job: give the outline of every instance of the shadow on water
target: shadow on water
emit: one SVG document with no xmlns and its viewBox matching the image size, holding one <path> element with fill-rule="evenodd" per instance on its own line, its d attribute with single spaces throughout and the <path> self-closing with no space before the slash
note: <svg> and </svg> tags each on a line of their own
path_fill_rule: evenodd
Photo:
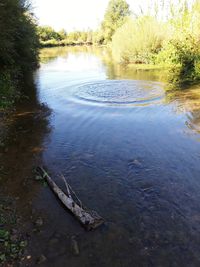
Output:
<svg viewBox="0 0 200 267">
<path fill-rule="evenodd" d="M 33 221 L 40 215 L 44 222 L 37 231 L 29 226 L 31 238 L 28 251 L 32 256 L 30 266 L 35 266 L 36 259 L 42 254 L 47 258 L 43 266 L 96 266 L 100 267 L 121 266 L 125 267 L 132 266 L 200 266 L 200 226 L 200 187 L 199 174 L 200 170 L 199 119 L 199 102 L 198 89 L 170 94 L 165 94 L 162 73 L 155 71 L 138 71 L 115 65 L 110 59 L 105 49 L 83 47 L 44 49 L 41 54 L 42 64 L 35 77 L 38 94 L 39 103 L 45 103 L 52 111 L 52 115 L 48 118 L 41 105 L 37 102 L 19 107 L 8 129 L 7 151 L 2 151 L 8 179 L 4 184 L 4 189 L 21 198 L 19 206 L 27 221 Z M 106 220 L 105 226 L 93 232 L 86 232 L 78 223 L 60 204 L 49 189 L 29 179 L 32 167 L 42 161 L 57 183 L 62 187 L 62 182 L 58 175 L 62 171 L 85 205 L 101 214 Z M 79 247 L 79 254 L 75 255 L 72 242 L 75 237 Z"/>
<path fill-rule="evenodd" d="M 26 97 L 23 97 L 21 101 L 17 105 L 15 110 L 2 120 L 1 129 L 0 165 L 1 166 L 0 173 L 0 190 L 2 199 L 7 196 L 11 197 L 16 203 L 17 211 L 20 217 L 23 216 L 19 226 L 23 232 L 24 227 L 30 227 L 31 223 L 30 217 L 32 210 L 32 201 L 35 195 L 37 195 L 40 188 L 34 181 L 34 175 L 33 171 L 36 165 L 41 164 L 41 154 L 44 149 L 44 138 L 49 134 L 50 130 L 48 120 L 48 118 L 51 112 L 46 106 L 39 103 L 33 78 L 29 76 L 24 82 L 22 90 L 26 91 Z"/>
</svg>

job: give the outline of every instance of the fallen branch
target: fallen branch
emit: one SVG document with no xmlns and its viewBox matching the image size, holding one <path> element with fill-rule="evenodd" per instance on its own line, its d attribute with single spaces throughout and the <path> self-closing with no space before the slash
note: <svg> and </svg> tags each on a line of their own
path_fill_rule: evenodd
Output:
<svg viewBox="0 0 200 267">
<path fill-rule="evenodd" d="M 72 192 L 73 195 L 79 203 L 79 205 L 82 209 L 83 207 L 82 203 L 76 194 L 72 189 L 71 187 L 67 182 L 64 176 L 61 174 L 61 178 L 62 178 L 66 187 L 67 191 L 69 197 L 73 198 L 71 194 Z"/>
<path fill-rule="evenodd" d="M 95 229 L 96 228 L 101 225 L 104 221 L 102 217 L 100 217 L 97 213 L 92 211 L 88 211 L 77 204 L 72 197 L 70 190 L 70 187 L 67 182 L 63 177 L 64 182 L 65 180 L 66 189 L 67 187 L 68 196 L 60 189 L 48 174 L 42 167 L 38 167 L 37 170 L 41 175 L 44 179 L 45 178 L 48 183 L 48 184 L 53 191 L 65 206 L 65 207 L 71 211 L 74 215 L 87 230 Z"/>
<path fill-rule="evenodd" d="M 61 177 L 63 180 L 67 190 L 68 196 L 68 197 L 72 198 L 71 194 L 68 183 L 67 182 L 64 176 L 62 174 Z"/>
</svg>

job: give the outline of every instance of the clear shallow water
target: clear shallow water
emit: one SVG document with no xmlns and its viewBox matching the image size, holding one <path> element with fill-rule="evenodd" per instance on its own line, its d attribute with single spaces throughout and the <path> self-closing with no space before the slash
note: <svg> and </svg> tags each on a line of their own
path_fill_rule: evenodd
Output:
<svg viewBox="0 0 200 267">
<path fill-rule="evenodd" d="M 76 48 L 48 49 L 42 51 L 41 58 L 43 62 L 35 77 L 40 102 L 47 104 L 52 111 L 49 121 L 49 131 L 45 133 L 41 139 L 43 162 L 58 184 L 63 185 L 58 175 L 62 172 L 86 206 L 95 210 L 106 219 L 105 226 L 93 232 L 86 232 L 68 212 L 62 207 L 48 188 L 39 186 L 31 192 L 32 206 L 43 216 L 44 224 L 40 234 L 33 234 L 31 249 L 33 257 L 43 254 L 48 258 L 44 266 L 96 266 L 100 267 L 121 266 L 200 266 L 200 145 L 199 141 L 200 119 L 200 89 L 192 88 L 186 91 L 172 94 L 165 94 L 162 79 L 162 73 L 150 71 L 137 71 L 118 66 L 110 62 L 107 51 L 102 49 Z M 70 240 L 75 234 L 80 250 L 80 256 L 73 256 Z M 36 130 L 40 125 L 33 124 Z M 38 137 L 37 129 L 33 135 Z"/>
<path fill-rule="evenodd" d="M 53 173 L 63 172 L 84 203 L 89 207 L 98 211 L 106 220 L 106 226 L 92 233 L 84 233 L 76 222 L 59 207 L 55 206 L 55 200 L 50 197 L 48 204 L 51 208 L 48 212 L 44 206 L 43 211 L 50 217 L 55 229 L 63 229 L 67 234 L 79 232 L 78 238 L 80 243 L 81 253 L 77 259 L 72 256 L 54 259 L 56 263 L 62 265 L 66 259 L 69 266 L 123 266 L 200 266 L 200 255 L 199 251 L 200 239 L 200 147 L 196 121 L 192 93 L 188 91 L 177 95 L 165 95 L 160 73 L 152 72 L 138 72 L 116 67 L 104 59 L 104 55 L 101 51 L 78 49 L 67 49 L 64 54 L 44 63 L 38 72 L 37 79 L 41 101 L 46 103 L 54 111 L 51 120 L 52 130 L 46 145 L 46 149 L 43 155 L 45 163 Z M 199 96 L 196 96 L 196 105 L 199 105 Z"/>
</svg>

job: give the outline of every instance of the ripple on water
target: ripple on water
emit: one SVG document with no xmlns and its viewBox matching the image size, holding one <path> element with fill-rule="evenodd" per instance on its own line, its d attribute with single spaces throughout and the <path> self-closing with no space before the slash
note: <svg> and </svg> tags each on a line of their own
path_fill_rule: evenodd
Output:
<svg viewBox="0 0 200 267">
<path fill-rule="evenodd" d="M 163 99 L 164 95 L 163 85 L 158 82 L 147 81 L 133 80 L 109 80 L 105 81 L 102 81 L 84 84 L 77 87 L 76 88 L 73 94 L 76 100 L 78 100 L 93 104 L 100 104 L 121 105 L 149 105 L 153 104 L 158 103 Z"/>
</svg>

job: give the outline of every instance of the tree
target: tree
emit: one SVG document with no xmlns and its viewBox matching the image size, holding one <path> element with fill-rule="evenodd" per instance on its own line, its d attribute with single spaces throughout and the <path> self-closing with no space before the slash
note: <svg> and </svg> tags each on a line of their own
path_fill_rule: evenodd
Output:
<svg viewBox="0 0 200 267">
<path fill-rule="evenodd" d="M 15 63 L 19 66 L 22 66 L 22 60 L 28 59 L 30 60 L 29 67 L 37 61 L 37 57 L 35 53 L 37 49 L 37 38 L 35 30 L 35 24 L 34 19 L 28 9 L 27 1 L 23 0 L 0 0 L 0 62 L 0 68 L 12 67 Z"/>
<path fill-rule="evenodd" d="M 126 17 L 130 15 L 130 11 L 129 6 L 125 0 L 110 0 L 104 16 L 104 19 L 101 26 L 103 34 L 103 42 L 106 43 L 110 42 L 112 39 L 112 37 L 116 30 L 124 24 Z"/>
<path fill-rule="evenodd" d="M 58 33 L 60 36 L 61 40 L 63 40 L 67 38 L 67 33 L 65 29 L 63 29 L 58 32 Z"/>
<path fill-rule="evenodd" d="M 1 69 L 0 76 L 0 106 L 2 106 L 5 98 L 14 99 L 19 92 L 19 88 L 18 84 L 23 78 L 26 73 L 33 70 L 37 66 L 38 60 L 38 46 L 39 48 L 38 38 L 36 34 L 36 26 L 35 21 L 33 16 L 29 10 L 29 6 L 28 1 L 24 0 L 0 0 L 0 68 Z"/>
<path fill-rule="evenodd" d="M 111 48 L 112 46 L 112 53 L 115 60 L 121 63 L 151 63 L 154 56 L 161 50 L 162 46 L 167 34 L 167 29 L 165 26 L 165 24 L 158 21 L 153 17 L 149 16 L 142 16 L 136 19 L 129 18 L 121 27 L 117 29 L 112 39 Z"/>
<path fill-rule="evenodd" d="M 62 38 L 61 34 L 55 31 L 52 27 L 48 26 L 41 26 L 36 30 L 38 30 L 38 34 L 41 41 L 55 40 L 61 40 Z M 63 35 L 63 32 L 62 33 Z"/>
</svg>

